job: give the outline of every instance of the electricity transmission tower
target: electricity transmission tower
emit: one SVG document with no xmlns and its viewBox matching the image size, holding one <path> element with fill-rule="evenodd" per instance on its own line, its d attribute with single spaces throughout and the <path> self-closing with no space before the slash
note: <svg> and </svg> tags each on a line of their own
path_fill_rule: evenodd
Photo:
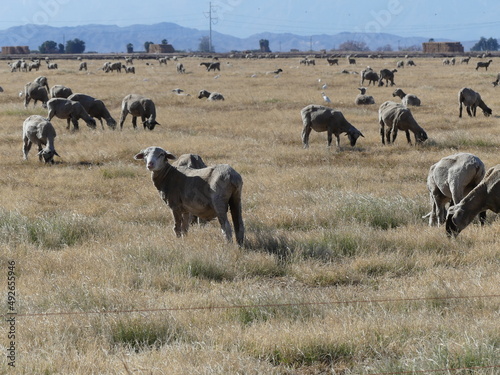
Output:
<svg viewBox="0 0 500 375">
<path fill-rule="evenodd" d="M 209 1 L 209 9 L 208 13 L 205 13 L 205 15 L 209 20 L 209 52 L 213 52 L 212 48 L 212 25 L 213 25 L 217 24 L 218 20 L 217 16 L 216 15 L 216 7 L 211 6 L 213 5 Z"/>
</svg>

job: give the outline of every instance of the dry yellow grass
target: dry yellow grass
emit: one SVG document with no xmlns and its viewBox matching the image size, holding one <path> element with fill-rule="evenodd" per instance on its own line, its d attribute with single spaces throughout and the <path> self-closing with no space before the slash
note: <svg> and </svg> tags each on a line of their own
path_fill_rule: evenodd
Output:
<svg viewBox="0 0 500 375">
<path fill-rule="evenodd" d="M 176 74 L 174 64 L 149 66 L 136 60 L 136 75 L 100 72 L 101 62 L 89 61 L 89 72 L 78 72 L 78 61 L 58 61 L 59 70 L 11 74 L 6 63 L 0 70 L 0 140 L 0 234 L 1 294 L 7 296 L 7 261 L 16 261 L 16 307 L 20 314 L 73 312 L 79 315 L 18 316 L 16 324 L 16 369 L 9 368 L 6 355 L 0 356 L 0 374 L 234 374 L 390 373 L 474 367 L 476 375 L 499 372 L 500 354 L 499 297 L 477 298 L 473 296 L 498 295 L 500 253 L 499 222 L 490 211 L 487 226 L 470 225 L 457 239 L 447 239 L 443 228 L 430 228 L 422 217 L 430 208 L 425 182 L 429 166 L 443 157 L 461 150 L 478 155 L 488 168 L 498 163 L 500 140 L 500 96 L 492 84 L 495 72 L 475 71 L 473 65 L 442 66 L 440 59 L 416 58 L 417 67 L 401 69 L 395 76 L 398 87 L 421 98 L 423 106 L 411 110 L 430 138 L 420 147 L 408 146 L 403 132 L 392 146 L 381 146 L 378 122 L 378 105 L 392 99 L 392 87 L 368 87 L 377 104 L 363 107 L 354 105 L 360 75 L 339 73 L 345 66 L 329 66 L 319 59 L 316 66 L 299 67 L 298 59 L 223 60 L 219 79 L 199 65 L 200 59 L 184 59 L 187 75 Z M 244 248 L 224 243 L 216 222 L 193 228 L 185 239 L 174 238 L 171 214 L 154 189 L 144 164 L 133 160 L 135 152 L 155 144 L 176 154 L 199 153 L 207 163 L 230 163 L 244 178 L 243 205 L 247 242 Z M 49 85 L 62 84 L 103 100 L 118 121 L 122 97 L 130 93 L 148 94 L 156 103 L 159 126 L 153 131 L 133 130 L 129 116 L 122 131 L 89 130 L 82 121 L 79 133 L 68 132 L 65 120 L 55 119 L 57 164 L 45 167 L 32 149 L 29 161 L 22 161 L 21 123 L 31 114 L 47 114 L 40 106 L 26 109 L 18 95 L 24 84 L 42 74 L 48 77 Z M 326 133 L 312 133 L 309 150 L 302 149 L 300 109 L 309 104 L 322 104 L 321 84 L 337 109 L 365 135 L 353 149 L 342 135 L 342 151 L 326 148 Z M 457 92 L 466 85 L 478 91 L 493 110 L 493 117 L 458 118 Z M 357 72 L 369 64 L 376 70 L 395 66 L 395 59 L 358 59 Z M 227 100 L 213 103 L 195 98 L 200 89 L 221 92 Z M 0 340 L 1 352 L 8 353 L 7 329 Z M 176 309 L 152 312 L 95 313 L 150 309 Z M 279 67 L 285 71 L 279 78 L 264 74 Z M 179 86 L 192 96 L 177 96 L 170 91 Z M 186 308 L 228 306 L 228 308 L 182 310 Z M 0 311 L 8 313 L 4 302 Z"/>
</svg>

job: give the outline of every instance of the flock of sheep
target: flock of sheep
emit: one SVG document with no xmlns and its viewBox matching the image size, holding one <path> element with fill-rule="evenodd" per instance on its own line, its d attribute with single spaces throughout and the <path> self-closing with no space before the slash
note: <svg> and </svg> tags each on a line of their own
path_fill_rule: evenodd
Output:
<svg viewBox="0 0 500 375">
<path fill-rule="evenodd" d="M 227 214 L 230 209 L 237 243 L 242 246 L 244 240 L 244 229 L 241 200 L 243 180 L 239 173 L 226 164 L 207 166 L 198 155 L 184 154 L 173 164 L 168 161 L 177 159 L 173 154 L 159 147 L 149 147 L 134 155 L 135 159 L 145 161 L 147 170 L 151 171 L 152 180 L 161 197 L 170 208 L 175 222 L 174 231 L 178 237 L 186 235 L 190 223 L 199 220 L 203 222 L 217 218 L 227 240 L 232 241 L 232 231 Z M 424 218 L 429 217 L 429 225 L 446 225 L 446 233 L 451 236 L 457 236 L 479 214 L 481 224 L 485 223 L 486 211 L 500 212 L 500 164 L 486 171 L 484 165 L 477 156 L 466 153 L 459 153 L 444 158 L 430 167 L 427 183 L 433 209 Z M 27 83 L 24 90 L 25 108 L 31 100 L 40 101 L 48 111 L 47 118 L 34 114 L 25 120 L 23 126 L 23 155 L 26 160 L 33 144 L 37 144 L 39 160 L 52 164 L 54 156 L 58 156 L 54 143 L 56 132 L 50 121 L 54 117 L 66 119 L 68 130 L 71 122 L 76 130 L 80 118 L 91 128 L 96 129 L 95 118 L 106 121 L 108 127 L 115 129 L 117 124 L 102 101 L 85 94 L 72 93 L 71 89 L 60 85 L 53 86 L 50 90 L 46 77 L 40 76 L 32 82 Z M 426 131 L 417 123 L 409 107 L 421 105 L 420 99 L 397 88 L 392 95 L 401 99 L 401 103 L 387 101 L 381 104 L 378 111 L 378 117 L 382 144 L 395 142 L 399 130 L 405 132 L 408 143 L 412 144 L 410 132 L 414 134 L 415 143 L 421 143 L 429 139 Z M 327 132 L 327 143 L 330 147 L 335 134 L 336 146 L 340 147 L 340 134 L 345 133 L 352 147 L 363 134 L 350 123 L 341 112 L 327 106 L 311 104 L 300 110 L 303 124 L 302 139 L 303 147 L 307 148 L 311 131 Z M 126 116 L 131 113 L 133 127 L 137 129 L 137 117 L 140 117 L 145 129 L 153 130 L 157 124 L 155 105 L 151 99 L 134 93 L 123 97 L 119 125 L 122 130 Z M 478 92 L 463 87 L 458 94 L 461 118 L 463 104 L 469 116 L 475 116 L 478 106 L 487 117 L 493 112 L 484 102 Z M 378 74 L 369 67 L 361 72 L 361 86 L 366 79 L 369 85 L 394 85 L 394 74 L 397 70 L 382 69 Z M 366 95 L 366 87 L 359 87 L 360 93 L 354 102 L 359 105 L 375 104 L 373 97 Z M 221 94 L 201 90 L 198 97 L 210 100 L 225 100 Z M 128 68 L 120 63 L 105 63 L 102 69 L 106 72 Z M 208 70 L 220 70 L 220 62 L 200 63 Z M 177 66 L 177 71 L 182 74 L 185 68 Z M 86 69 L 82 62 L 79 69 Z M 336 62 L 327 61 L 331 65 Z"/>
</svg>

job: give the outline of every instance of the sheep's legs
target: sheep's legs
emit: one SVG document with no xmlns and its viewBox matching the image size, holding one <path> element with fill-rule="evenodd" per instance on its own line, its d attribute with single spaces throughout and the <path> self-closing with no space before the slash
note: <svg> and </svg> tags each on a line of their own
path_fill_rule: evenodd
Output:
<svg viewBox="0 0 500 375">
<path fill-rule="evenodd" d="M 24 159 L 27 160 L 28 158 L 28 154 L 31 148 L 32 144 L 32 142 L 28 139 L 27 141 L 25 138 L 24 143 L 23 149 Z"/>
<path fill-rule="evenodd" d="M 310 135 L 312 128 L 309 126 L 305 126 L 302 132 L 302 136 L 303 148 L 308 148 L 309 135 Z"/>
</svg>

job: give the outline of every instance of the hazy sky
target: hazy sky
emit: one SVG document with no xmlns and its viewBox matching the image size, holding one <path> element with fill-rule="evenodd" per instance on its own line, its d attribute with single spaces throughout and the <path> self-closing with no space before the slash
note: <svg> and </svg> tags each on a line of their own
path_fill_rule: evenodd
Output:
<svg viewBox="0 0 500 375">
<path fill-rule="evenodd" d="M 474 40 L 480 37 L 500 37 L 500 1 L 486 0 L 463 1 L 449 0 L 351 0 L 347 1 L 325 0 L 283 0 L 279 1 L 261 0 L 193 0 L 187 1 L 173 0 L 3 0 L 0 15 L 0 29 L 31 23 L 58 27 L 91 24 L 100 24 L 124 26 L 135 24 L 152 24 L 162 22 L 173 22 L 182 26 L 205 30 L 209 28 L 209 8 L 211 3 L 214 31 L 241 37 L 263 32 L 287 32 L 302 35 L 333 34 L 346 31 L 350 32 L 361 31 L 390 33 L 402 36 L 415 36 L 464 40 Z M 452 4 L 457 2 L 461 5 L 455 8 Z"/>
</svg>

